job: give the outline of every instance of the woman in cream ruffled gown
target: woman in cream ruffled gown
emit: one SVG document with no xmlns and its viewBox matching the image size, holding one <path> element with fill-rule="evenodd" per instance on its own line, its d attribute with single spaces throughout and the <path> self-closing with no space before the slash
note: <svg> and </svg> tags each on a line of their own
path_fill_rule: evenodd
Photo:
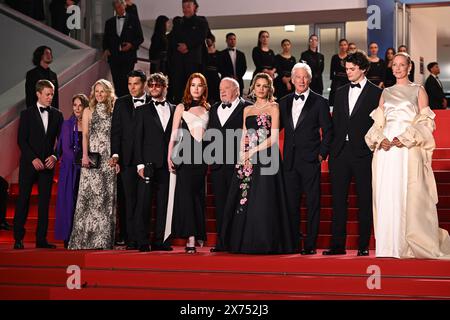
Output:
<svg viewBox="0 0 450 320">
<path fill-rule="evenodd" d="M 432 155 L 435 145 L 432 133 L 435 128 L 435 115 L 428 106 L 428 98 L 426 92 L 422 86 L 409 82 L 408 73 L 411 67 L 411 58 L 406 54 L 400 53 L 395 55 L 392 68 L 397 81 L 396 85 L 385 89 L 381 97 L 379 107 L 370 114 L 375 123 L 366 135 L 366 142 L 371 149 L 375 150 L 372 164 L 374 223 L 377 257 L 440 259 L 450 259 L 450 238 L 447 231 L 439 228 L 436 204 L 438 200 L 435 180 L 431 166 Z"/>
</svg>

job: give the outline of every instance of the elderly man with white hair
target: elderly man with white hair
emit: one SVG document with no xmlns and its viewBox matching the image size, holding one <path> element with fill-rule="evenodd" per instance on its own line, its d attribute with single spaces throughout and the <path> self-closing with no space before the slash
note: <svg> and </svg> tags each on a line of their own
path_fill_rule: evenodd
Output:
<svg viewBox="0 0 450 320">
<path fill-rule="evenodd" d="M 222 158 L 216 153 L 214 163 L 210 166 L 211 172 L 212 189 L 215 197 L 217 236 L 217 242 L 216 247 L 211 249 L 211 252 L 216 252 L 224 250 L 219 241 L 226 201 L 228 193 L 234 173 L 235 164 L 238 163 L 240 138 L 236 138 L 227 147 L 227 131 L 229 136 L 233 136 L 236 130 L 241 130 L 243 125 L 243 111 L 245 107 L 252 104 L 240 97 L 240 92 L 239 83 L 233 78 L 226 77 L 221 80 L 219 88 L 221 101 L 212 106 L 209 115 L 209 129 L 215 129 L 221 131 L 222 141 Z M 233 161 L 227 161 L 227 150 L 232 150 L 235 154 L 230 157 Z"/>
<path fill-rule="evenodd" d="M 284 130 L 284 147 L 283 151 L 285 183 L 290 214 L 292 215 L 292 223 L 297 242 L 300 243 L 300 203 L 302 194 L 306 193 L 307 203 L 307 235 L 304 239 L 303 248 L 300 252 L 304 255 L 316 254 L 316 244 L 318 235 L 320 219 L 320 190 L 321 162 L 327 158 L 332 137 L 332 123 L 327 99 L 311 90 L 309 86 L 312 78 L 311 68 L 306 63 L 298 63 L 293 66 L 291 79 L 296 91 L 284 97 L 279 102 L 280 110 L 281 126 Z"/>
</svg>

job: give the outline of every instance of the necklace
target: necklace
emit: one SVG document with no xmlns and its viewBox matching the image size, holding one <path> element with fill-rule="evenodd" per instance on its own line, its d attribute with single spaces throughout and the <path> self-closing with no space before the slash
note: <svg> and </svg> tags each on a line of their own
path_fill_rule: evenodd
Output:
<svg viewBox="0 0 450 320">
<path fill-rule="evenodd" d="M 265 103 L 262 107 L 260 107 L 255 103 L 254 105 L 256 109 L 263 109 L 270 103 L 269 102 Z"/>
</svg>

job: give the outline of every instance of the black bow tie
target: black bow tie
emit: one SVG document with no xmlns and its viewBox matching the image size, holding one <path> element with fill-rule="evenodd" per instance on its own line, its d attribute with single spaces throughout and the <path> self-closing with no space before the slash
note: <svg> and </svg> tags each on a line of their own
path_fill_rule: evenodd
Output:
<svg viewBox="0 0 450 320">
<path fill-rule="evenodd" d="M 235 48 L 228 48 L 228 51 L 235 51 Z"/>
<path fill-rule="evenodd" d="M 354 87 L 360 88 L 361 88 L 361 87 L 360 83 L 355 84 L 351 83 L 350 84 L 351 88 L 356 88 Z"/>
<path fill-rule="evenodd" d="M 49 108 L 47 107 L 48 108 L 44 107 L 39 107 L 41 113 L 48 112 L 49 112 Z"/>
<path fill-rule="evenodd" d="M 167 101 L 153 101 L 154 105 L 157 106 L 159 105 L 164 106 L 166 102 Z"/>
<path fill-rule="evenodd" d="M 118 19 L 124 19 L 127 17 L 125 16 L 117 16 Z"/>
<path fill-rule="evenodd" d="M 145 99 L 143 99 L 133 98 L 133 103 L 135 103 L 139 102 L 144 103 L 145 101 Z"/>
<path fill-rule="evenodd" d="M 304 94 L 299 95 L 297 94 L 294 95 L 295 100 L 298 100 L 300 97 L 303 102 L 305 100 L 305 98 Z"/>
<path fill-rule="evenodd" d="M 222 103 L 222 107 L 223 109 L 227 108 L 231 108 L 232 104 L 230 103 Z"/>
</svg>

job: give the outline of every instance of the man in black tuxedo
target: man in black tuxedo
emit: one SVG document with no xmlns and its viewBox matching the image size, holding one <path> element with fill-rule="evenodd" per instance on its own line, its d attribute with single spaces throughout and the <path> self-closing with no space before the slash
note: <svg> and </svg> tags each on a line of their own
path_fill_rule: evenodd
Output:
<svg viewBox="0 0 450 320">
<path fill-rule="evenodd" d="M 183 17 L 175 17 L 173 20 L 173 27 L 169 39 L 169 49 L 171 77 L 172 84 L 173 100 L 176 104 L 181 101 L 186 83 L 191 74 L 197 72 L 203 72 L 202 68 L 205 63 L 204 58 L 206 55 L 206 46 L 205 42 L 209 31 L 209 26 L 205 17 L 196 15 L 199 6 L 196 0 L 182 0 Z"/>
<path fill-rule="evenodd" d="M 106 21 L 103 42 L 104 57 L 108 58 L 115 88 L 116 95 L 120 97 L 128 94 L 127 81 L 127 76 L 134 68 L 137 58 L 137 51 L 144 40 L 140 22 L 136 14 L 126 14 L 126 4 L 124 0 L 115 0 L 113 3 L 117 15 L 111 18 Z"/>
<path fill-rule="evenodd" d="M 295 92 L 284 97 L 279 101 L 281 121 L 285 133 L 283 154 L 285 183 L 289 207 L 292 218 L 296 243 L 299 243 L 300 213 L 299 213 L 302 192 L 306 194 L 308 213 L 307 237 L 304 241 L 304 245 L 301 254 L 306 255 L 316 254 L 316 243 L 319 230 L 320 216 L 320 188 L 321 162 L 327 158 L 332 137 L 332 125 L 328 102 L 325 98 L 311 90 L 309 86 L 313 75 L 311 69 L 306 63 L 297 63 L 292 70 L 291 80 L 295 87 Z"/>
<path fill-rule="evenodd" d="M 221 74 L 221 78 L 229 77 L 234 79 L 238 81 L 240 89 L 240 95 L 242 96 L 243 91 L 244 87 L 243 77 L 245 74 L 247 69 L 246 58 L 244 53 L 236 48 L 236 35 L 233 33 L 227 33 L 226 38 L 227 48 L 222 51 L 219 56 L 219 73 Z"/>
<path fill-rule="evenodd" d="M 36 234 L 36 248 L 56 248 L 56 246 L 47 242 L 48 215 L 54 171 L 54 167 L 57 161 L 55 146 L 56 141 L 59 135 L 63 120 L 62 112 L 50 106 L 54 95 L 54 86 L 49 80 L 39 80 L 36 85 L 36 94 L 38 99 L 36 104 L 21 112 L 18 133 L 18 143 L 21 153 L 19 172 L 19 194 L 14 219 L 14 236 L 15 240 L 14 249 L 24 249 L 23 240 L 25 233 L 25 225 L 28 214 L 30 197 L 33 185 L 37 180 L 38 186 L 38 222 Z"/>
<path fill-rule="evenodd" d="M 213 129 L 220 131 L 223 141 L 220 147 L 220 154 L 216 153 L 212 155 L 214 162 L 210 165 L 211 173 L 212 190 L 215 196 L 216 218 L 217 242 L 216 247 L 211 249 L 211 252 L 217 252 L 223 250 L 220 240 L 220 236 L 227 197 L 230 188 L 235 166 L 238 162 L 241 137 L 236 135 L 236 130 L 242 129 L 243 123 L 243 112 L 245 107 L 252 104 L 240 97 L 239 83 L 234 78 L 222 78 L 219 88 L 221 101 L 212 106 L 209 119 L 208 130 Z M 228 141 L 227 137 L 233 137 L 232 141 Z M 212 139 L 211 143 L 214 143 L 214 139 Z M 230 154 L 231 150 L 235 154 Z"/>
<path fill-rule="evenodd" d="M 348 192 L 351 180 L 354 176 L 357 190 L 359 211 L 358 215 L 359 221 L 359 245 L 358 256 L 369 256 L 369 247 L 372 225 L 372 173 L 371 169 L 372 153 L 365 143 L 365 136 L 374 122 L 369 115 L 378 106 L 382 90 L 366 79 L 365 74 L 370 64 L 365 53 L 359 50 L 345 58 L 345 67 L 348 78 L 351 82 L 339 88 L 336 93 L 333 111 L 333 122 L 334 138 L 331 146 L 329 164 L 333 201 L 332 237 L 330 250 L 323 251 L 323 255 L 335 255 L 346 254 L 346 231 L 348 200 Z"/>
<path fill-rule="evenodd" d="M 40 80 L 49 80 L 53 84 L 54 88 L 54 94 L 52 102 L 52 107 L 59 109 L 59 98 L 58 89 L 59 91 L 58 81 L 56 73 L 51 70 L 49 66 L 53 62 L 53 57 L 51 48 L 44 46 L 40 46 L 34 51 L 33 56 L 33 63 L 36 67 L 27 72 L 25 85 L 26 103 L 26 107 L 35 107 L 37 101 L 36 90 L 36 83 Z"/>
<path fill-rule="evenodd" d="M 129 94 L 121 97 L 116 100 L 113 113 L 111 132 L 111 151 L 112 157 L 109 164 L 113 167 L 118 163 L 121 168 L 118 185 L 118 198 L 122 199 L 121 204 L 126 204 L 121 206 L 119 214 L 122 238 L 127 241 L 127 250 L 133 250 L 138 249 L 137 244 L 137 240 L 134 229 L 135 225 L 134 220 L 134 214 L 136 206 L 137 196 L 137 187 L 139 178 L 136 169 L 135 148 L 136 128 L 138 120 L 137 117 L 137 108 L 150 102 L 150 97 L 145 92 L 146 76 L 144 72 L 139 70 L 133 70 L 128 75 L 128 84 Z"/>
<path fill-rule="evenodd" d="M 136 222 L 135 226 L 138 244 L 142 247 L 149 246 L 148 232 L 151 213 L 152 199 L 155 194 L 156 197 L 156 210 L 155 239 L 151 247 L 152 251 L 172 251 L 169 240 L 165 241 L 164 236 L 166 219 L 169 188 L 169 174 L 167 162 L 168 149 L 172 128 L 172 122 L 175 106 L 167 101 L 166 97 L 168 85 L 168 78 L 161 73 L 155 73 L 150 76 L 147 82 L 151 99 L 151 101 L 139 110 L 138 122 L 136 130 L 136 148 L 137 170 L 140 177 L 138 184 L 138 194 L 136 210 Z"/>
<path fill-rule="evenodd" d="M 429 104 L 432 109 L 447 109 L 447 101 L 443 90 L 443 86 L 438 76 L 440 74 L 440 70 L 439 66 L 437 62 L 432 62 L 427 65 L 427 68 L 430 74 L 425 83 L 425 88 L 429 98 Z"/>
</svg>

